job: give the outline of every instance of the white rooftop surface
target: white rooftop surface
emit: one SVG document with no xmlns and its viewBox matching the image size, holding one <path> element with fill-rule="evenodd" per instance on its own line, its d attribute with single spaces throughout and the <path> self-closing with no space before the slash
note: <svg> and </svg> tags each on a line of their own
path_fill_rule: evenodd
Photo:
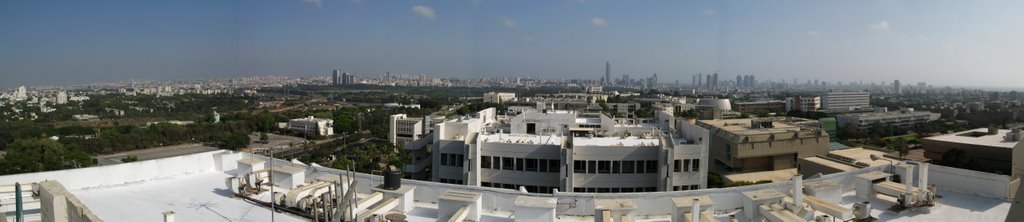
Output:
<svg viewBox="0 0 1024 222">
<path fill-rule="evenodd" d="M 271 221 L 271 214 L 268 208 L 236 197 L 226 188 L 225 179 L 232 176 L 233 171 L 223 172 L 212 169 L 196 169 L 202 171 L 115 185 L 97 186 L 84 189 L 73 189 L 79 186 L 90 186 L 87 182 L 105 179 L 104 175 L 125 173 L 148 166 L 166 168 L 181 168 L 186 166 L 172 167 L 162 164 L 182 164 L 211 153 L 201 153 L 182 157 L 176 162 L 171 159 L 154 160 L 100 167 L 30 174 L 0 176 L 0 181 L 36 181 L 43 178 L 55 179 L 70 187 L 69 191 L 78 197 L 92 212 L 105 221 L 162 221 L 162 212 L 174 210 L 177 221 L 241 221 L 248 222 Z M 558 221 L 595 221 L 592 215 L 599 199 L 612 199 L 636 201 L 636 221 L 669 221 L 674 198 L 708 195 L 715 203 L 717 221 L 728 221 L 729 215 L 743 215 L 741 202 L 743 192 L 771 189 L 787 194 L 791 185 L 784 182 L 741 187 L 689 191 L 623 194 L 585 194 L 563 193 L 551 195 L 539 194 L 539 197 L 553 197 L 558 199 L 556 203 L 547 202 L 542 205 L 555 204 L 559 210 Z M 881 221 L 1004 221 L 1011 204 L 1009 200 L 981 196 L 977 194 L 943 189 L 941 177 L 937 175 L 933 180 L 938 188 L 939 198 L 935 207 L 914 209 L 897 213 L 886 210 L 896 203 L 895 199 L 884 195 L 876 195 L 870 199 L 872 211 L 871 215 Z M 406 212 L 408 221 L 436 221 L 438 209 L 437 196 L 447 191 L 479 193 L 482 197 L 482 221 L 512 221 L 515 217 L 512 213 L 513 205 L 521 195 L 516 192 L 491 188 L 478 188 L 429 182 L 403 180 L 403 185 L 416 185 L 413 210 Z M 806 185 L 814 184 L 818 181 L 834 183 L 843 186 L 856 175 L 872 172 L 885 167 L 874 167 L 843 173 L 826 175 L 822 178 L 805 180 Z M 843 193 L 839 205 L 850 208 L 853 203 L 863 201 L 851 190 Z M 366 187 L 381 183 L 381 179 L 358 173 L 355 178 Z M 275 213 L 274 221 L 309 221 L 303 218 L 285 213 Z M 326 175 L 337 175 L 336 170 L 318 168 L 317 173 L 308 175 L 307 182 Z M 268 192 L 257 198 L 265 201 L 269 199 Z M 285 160 L 276 160 L 275 164 L 290 165 Z M 968 178 L 951 178 L 958 182 Z M 12 213 L 8 212 L 8 221 L 12 221 Z M 746 222 L 746 218 L 739 216 L 739 221 Z M 360 191 L 360 197 L 370 194 Z"/>
<path fill-rule="evenodd" d="M 162 212 L 174 210 L 177 221 L 270 221 L 271 212 L 268 208 L 234 197 L 231 191 L 226 188 L 225 179 L 232 176 L 222 172 L 209 172 L 173 178 L 157 180 L 120 186 L 71 191 L 93 212 L 103 220 L 112 222 L 117 221 L 163 221 Z M 285 213 L 276 213 L 274 217 L 275 221 L 290 222 L 303 222 L 308 220 Z M 264 192 L 263 196 L 269 196 L 269 192 Z"/>
<path fill-rule="evenodd" d="M 575 123 L 580 124 L 597 124 L 601 123 L 601 119 L 599 118 L 576 118 Z"/>
<path fill-rule="evenodd" d="M 562 140 L 561 136 L 553 135 L 540 135 L 518 134 L 482 134 L 478 137 L 482 142 L 503 143 L 533 144 L 554 145 L 560 145 Z"/>
<path fill-rule="evenodd" d="M 965 136 L 961 136 L 962 134 L 974 132 L 988 133 L 988 128 L 980 128 L 976 129 L 958 132 L 951 134 L 942 135 L 925 138 L 923 139 L 930 140 L 957 143 L 980 145 L 994 147 L 1011 148 L 1018 143 L 1016 142 L 1008 142 L 1003 139 L 1003 137 L 1012 130 L 999 129 L 997 134 L 993 135 L 984 135 L 979 137 Z"/>
<path fill-rule="evenodd" d="M 661 141 L 660 139 L 654 138 L 647 139 L 638 137 L 628 137 L 624 138 L 618 137 L 597 137 L 591 138 L 581 137 L 577 137 L 573 139 L 574 146 L 659 146 Z"/>
</svg>

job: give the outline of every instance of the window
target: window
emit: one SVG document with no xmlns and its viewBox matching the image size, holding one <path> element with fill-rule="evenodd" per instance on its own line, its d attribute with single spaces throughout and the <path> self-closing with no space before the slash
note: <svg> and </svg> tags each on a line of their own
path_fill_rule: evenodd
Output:
<svg viewBox="0 0 1024 222">
<path fill-rule="evenodd" d="M 621 161 L 612 161 L 612 174 L 618 174 L 620 173 Z"/>
<path fill-rule="evenodd" d="M 610 161 L 598 161 L 598 173 L 605 174 L 609 174 L 610 172 Z"/>
<path fill-rule="evenodd" d="M 649 173 L 656 173 L 658 172 L 657 167 L 657 161 L 646 161 L 646 172 Z"/>
<path fill-rule="evenodd" d="M 595 193 L 596 191 L 596 189 L 594 188 L 586 188 L 586 192 L 591 193 Z"/>
<path fill-rule="evenodd" d="M 699 165 L 700 167 L 699 159 L 693 159 L 692 162 L 692 168 L 691 166 L 692 171 L 699 171 Z"/>
<path fill-rule="evenodd" d="M 634 188 L 630 188 L 629 187 L 625 188 L 621 188 L 621 192 L 625 193 L 629 193 L 634 192 Z"/>
<path fill-rule="evenodd" d="M 681 186 L 676 186 L 676 190 L 681 190 L 686 191 L 684 190 L 689 190 L 689 186 L 685 185 Z"/>
<path fill-rule="evenodd" d="M 548 160 L 546 159 L 539 159 L 538 161 L 539 172 L 548 172 Z"/>
<path fill-rule="evenodd" d="M 503 188 L 508 189 L 516 189 L 516 186 L 512 184 L 503 184 Z"/>
<path fill-rule="evenodd" d="M 527 128 L 526 133 L 528 134 L 535 135 L 536 133 L 536 123 L 527 123 Z"/>
<path fill-rule="evenodd" d="M 643 190 L 645 190 L 645 192 L 654 192 L 656 191 L 656 187 L 647 187 Z"/>
<path fill-rule="evenodd" d="M 674 162 L 673 171 L 676 172 L 680 172 L 682 164 L 681 165 L 680 160 L 677 159 L 672 162 Z M 690 160 L 687 160 L 687 164 L 688 162 Z"/>
<path fill-rule="evenodd" d="M 492 157 L 488 156 L 481 156 L 480 161 L 481 159 L 481 168 L 486 169 L 490 169 L 491 167 Z"/>
<path fill-rule="evenodd" d="M 624 174 L 630 174 L 635 173 L 635 168 L 636 164 L 635 161 L 623 161 L 622 172 Z"/>
<path fill-rule="evenodd" d="M 515 161 L 515 167 L 517 171 L 523 171 L 524 169 L 524 159 L 522 158 L 516 158 Z"/>
<path fill-rule="evenodd" d="M 597 192 L 600 193 L 609 193 L 610 191 L 610 189 L 608 188 L 597 188 Z"/>
<path fill-rule="evenodd" d="M 526 171 L 532 172 L 536 172 L 538 167 L 537 160 L 538 159 L 534 159 L 530 158 L 531 159 L 525 159 L 526 163 L 525 168 Z"/>
<path fill-rule="evenodd" d="M 589 160 L 587 166 L 587 173 L 594 174 L 598 173 L 597 172 L 597 165 L 596 161 L 593 160 Z"/>
<path fill-rule="evenodd" d="M 502 161 L 501 157 L 492 157 L 493 159 L 493 169 L 499 169 L 500 171 L 502 164 L 501 166 Z"/>
<path fill-rule="evenodd" d="M 561 169 L 560 165 L 560 161 L 556 159 L 550 159 L 552 160 L 548 160 L 548 168 L 549 172 L 558 173 L 560 173 L 560 169 Z"/>
<path fill-rule="evenodd" d="M 503 157 L 502 160 L 502 169 L 505 170 L 514 170 L 515 164 L 513 158 L 507 157 Z"/>
<path fill-rule="evenodd" d="M 636 170 L 635 168 L 636 173 L 641 174 L 647 173 L 646 172 L 645 161 L 635 161 L 636 165 Z"/>
<path fill-rule="evenodd" d="M 440 162 L 441 160 L 441 165 L 443 166 L 447 166 L 448 164 L 448 154 L 446 154 L 442 153 L 441 155 Z"/>
<path fill-rule="evenodd" d="M 690 190 L 695 190 L 699 189 L 699 186 L 697 185 L 690 185 Z"/>
<path fill-rule="evenodd" d="M 489 182 L 481 182 L 481 186 L 484 187 L 490 187 L 493 185 Z"/>
<path fill-rule="evenodd" d="M 527 192 L 532 193 L 538 193 L 538 191 L 537 186 L 525 186 L 525 187 L 527 191 Z"/>
<path fill-rule="evenodd" d="M 689 159 L 685 159 L 683 164 L 684 172 L 689 172 L 690 170 L 691 160 Z M 676 160 L 678 165 L 678 161 L 680 160 Z M 676 172 L 679 172 L 677 168 Z"/>
<path fill-rule="evenodd" d="M 575 187 L 577 188 L 573 188 L 573 192 L 585 192 L 585 189 L 583 188 Z"/>
<path fill-rule="evenodd" d="M 576 160 L 574 162 L 574 173 L 586 173 L 586 161 Z"/>
<path fill-rule="evenodd" d="M 457 167 L 463 167 L 464 165 L 465 157 L 463 154 L 459 154 L 457 155 L 453 155 L 456 159 L 454 160 L 456 168 Z"/>
<path fill-rule="evenodd" d="M 610 192 L 615 193 L 619 193 L 621 192 L 620 188 L 611 188 Z"/>
</svg>

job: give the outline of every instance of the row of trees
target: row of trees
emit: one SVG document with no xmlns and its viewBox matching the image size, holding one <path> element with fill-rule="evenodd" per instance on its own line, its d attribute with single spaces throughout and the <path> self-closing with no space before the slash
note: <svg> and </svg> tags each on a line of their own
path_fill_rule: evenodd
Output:
<svg viewBox="0 0 1024 222">
<path fill-rule="evenodd" d="M 26 139 L 16 141 L 8 146 L 6 153 L 0 160 L 0 175 L 24 173 L 54 170 L 77 167 L 87 167 L 96 164 L 96 160 L 92 158 L 89 154 L 72 146 L 66 146 L 56 141 L 45 139 Z"/>
</svg>

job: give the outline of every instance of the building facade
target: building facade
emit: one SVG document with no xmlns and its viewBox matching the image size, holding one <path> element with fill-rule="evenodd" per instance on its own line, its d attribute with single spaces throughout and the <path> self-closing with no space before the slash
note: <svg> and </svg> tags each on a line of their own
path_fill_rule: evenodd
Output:
<svg viewBox="0 0 1024 222">
<path fill-rule="evenodd" d="M 470 116 L 437 124 L 434 138 L 437 142 L 434 151 L 433 180 L 438 182 L 513 189 L 524 188 L 529 192 L 550 193 L 557 189 L 562 192 L 586 192 L 605 193 L 685 190 L 706 188 L 708 145 L 708 130 L 681 121 L 668 128 L 656 124 L 614 119 L 602 114 L 577 113 L 569 111 L 529 112 L 512 117 L 497 117 L 492 107 Z M 506 124 L 497 118 L 508 119 Z"/>
<path fill-rule="evenodd" d="M 785 102 L 785 111 L 788 112 L 792 111 L 811 112 L 821 109 L 821 97 L 807 97 L 797 96 L 787 98 Z"/>
<path fill-rule="evenodd" d="M 289 121 L 287 125 L 288 129 L 301 132 L 310 133 L 321 136 L 327 136 L 334 135 L 333 120 L 328 119 L 316 118 L 311 116 L 306 118 L 293 119 Z"/>
<path fill-rule="evenodd" d="M 483 95 L 483 101 L 486 103 L 502 103 L 514 100 L 516 99 L 516 94 L 514 93 L 492 92 L 488 92 Z"/>
<path fill-rule="evenodd" d="M 821 97 L 822 109 L 829 112 L 843 112 L 859 109 L 870 108 L 870 94 L 867 92 L 841 92 L 835 91 L 833 92 L 829 92 Z"/>
<path fill-rule="evenodd" d="M 734 111 L 745 113 L 767 113 L 782 112 L 786 110 L 786 102 L 779 100 L 775 100 L 771 101 L 765 101 L 743 102 L 735 102 L 733 106 Z"/>
<path fill-rule="evenodd" d="M 884 109 L 879 112 L 858 113 L 838 115 L 836 119 L 839 126 L 844 126 L 851 125 L 863 130 L 877 124 L 884 125 L 891 125 L 899 127 L 908 127 L 927 122 L 938 120 L 942 114 L 925 111 L 915 111 L 912 109 L 904 109 L 897 111 L 884 111 Z"/>
<path fill-rule="evenodd" d="M 828 154 L 829 134 L 821 129 L 804 128 L 764 119 L 728 119 L 726 120 L 701 120 L 696 124 L 709 130 L 711 136 L 710 157 L 714 164 L 725 172 L 750 172 L 787 169 L 796 167 L 797 158 Z"/>
</svg>

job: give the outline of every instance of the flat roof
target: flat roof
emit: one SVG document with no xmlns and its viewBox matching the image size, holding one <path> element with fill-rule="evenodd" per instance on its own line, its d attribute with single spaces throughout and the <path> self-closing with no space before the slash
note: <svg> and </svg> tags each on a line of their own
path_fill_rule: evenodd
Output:
<svg viewBox="0 0 1024 222">
<path fill-rule="evenodd" d="M 809 157 L 803 158 L 803 160 L 811 162 L 831 168 L 836 169 L 842 171 L 849 171 L 859 169 L 859 168 L 831 160 L 815 156 L 816 157 Z"/>
<path fill-rule="evenodd" d="M 770 171 L 751 172 L 745 173 L 741 173 L 721 175 L 726 179 L 733 182 L 740 181 L 745 181 L 756 182 L 762 180 L 770 180 L 774 182 L 787 181 L 792 179 L 792 177 L 798 173 L 796 168 L 789 168 L 791 169 L 786 169 Z"/>
<path fill-rule="evenodd" d="M 1008 133 L 1012 132 L 1011 130 L 1001 129 L 994 135 L 987 135 L 988 129 L 986 128 L 979 128 L 970 130 L 958 132 L 952 134 L 948 134 L 924 138 L 924 140 L 929 140 L 953 143 L 968 144 L 984 146 L 1004 148 L 1012 148 L 1019 142 L 1009 142 L 1004 140 L 1003 137 Z M 966 134 L 972 134 L 974 133 L 979 133 L 977 137 L 963 135 Z"/>
<path fill-rule="evenodd" d="M 739 135 L 752 135 L 774 133 L 793 131 L 798 131 L 803 130 L 799 127 L 776 121 L 772 121 L 773 128 L 763 128 L 757 129 L 751 128 L 751 121 L 755 119 L 717 119 L 715 120 L 700 120 L 699 122 L 727 131 L 727 132 Z"/>
<path fill-rule="evenodd" d="M 661 139 L 655 138 L 643 138 L 632 136 L 623 138 L 619 137 L 595 137 L 591 138 L 587 137 L 577 137 L 573 139 L 574 146 L 627 146 L 631 147 L 640 146 L 660 146 Z"/>
<path fill-rule="evenodd" d="M 483 142 L 498 143 L 525 144 L 546 145 L 560 145 L 562 141 L 562 137 L 557 135 L 541 135 L 519 134 L 506 134 L 503 133 L 499 134 L 480 134 L 477 138 Z"/>
</svg>

